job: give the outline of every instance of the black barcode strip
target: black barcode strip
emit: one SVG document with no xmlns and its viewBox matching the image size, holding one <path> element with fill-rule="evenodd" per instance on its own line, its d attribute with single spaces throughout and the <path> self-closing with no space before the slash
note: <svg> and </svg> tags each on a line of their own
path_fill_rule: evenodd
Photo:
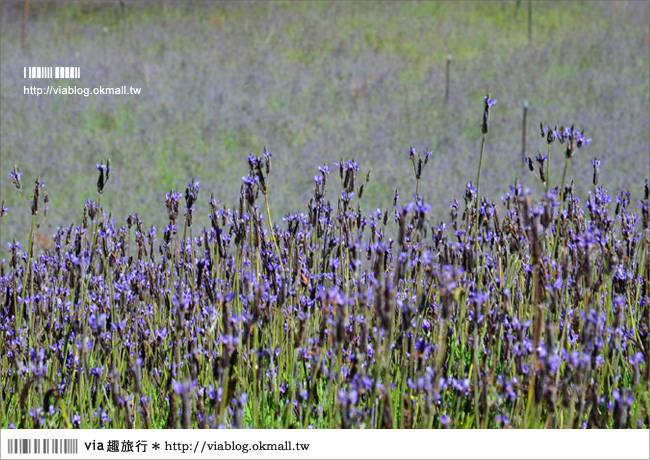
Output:
<svg viewBox="0 0 650 460">
<path fill-rule="evenodd" d="M 80 79 L 80 67 L 24 67 L 24 78 L 27 79 Z"/>
<path fill-rule="evenodd" d="M 8 454 L 14 455 L 19 454 L 78 454 L 78 439 L 8 439 Z"/>
</svg>

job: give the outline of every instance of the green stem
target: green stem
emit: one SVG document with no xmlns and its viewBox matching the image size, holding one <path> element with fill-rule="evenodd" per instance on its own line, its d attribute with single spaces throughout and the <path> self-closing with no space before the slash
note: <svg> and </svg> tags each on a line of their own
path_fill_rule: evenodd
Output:
<svg viewBox="0 0 650 460">
<path fill-rule="evenodd" d="M 278 257 L 279 262 L 283 272 L 285 272 L 285 269 L 282 260 L 281 252 L 280 252 L 274 232 L 271 218 L 269 202 L 267 192 L 264 193 L 267 215 L 268 219 L 270 228 L 271 235 Z"/>
<path fill-rule="evenodd" d="M 480 181 L 482 166 L 484 149 L 485 145 L 486 136 L 487 135 L 483 134 L 482 139 L 480 152 L 479 165 L 477 176 L 476 184 L 477 194 L 477 203 L 476 207 L 477 213 L 476 217 L 477 219 L 477 226 L 478 224 L 478 213 L 479 205 L 480 185 Z"/>
<path fill-rule="evenodd" d="M 551 254 L 552 256 L 556 253 L 559 236 L 559 226 L 563 209 L 564 199 L 563 194 L 564 196 L 564 190 L 566 182 L 566 175 L 570 159 L 568 156 L 566 159 L 562 180 L 562 184 L 559 191 L 560 205 L 555 227 L 555 237 L 553 246 L 553 250 Z"/>
<path fill-rule="evenodd" d="M 95 227 L 93 238 L 89 259 L 89 265 L 88 269 L 90 270 L 95 249 L 98 237 L 98 229 L 102 214 L 102 194 L 100 194 L 98 201 L 98 215 Z M 86 276 L 84 282 L 84 288 L 82 300 L 80 307 L 80 312 L 84 309 L 87 296 L 89 280 L 90 276 Z M 74 309 L 74 303 L 71 308 Z"/>
<path fill-rule="evenodd" d="M 102 215 L 102 210 L 101 206 L 102 202 L 102 194 L 100 193 L 98 201 L 97 221 L 95 227 L 89 260 L 89 270 L 92 263 L 92 258 L 96 246 L 99 223 Z M 75 308 L 76 298 L 75 301 L 71 304 L 70 319 L 64 346 L 63 359 L 65 360 L 69 346 L 69 342 L 71 331 L 71 326 L 74 314 L 75 314 Z M 83 312 L 87 296 L 90 274 L 88 273 L 84 280 L 83 295 L 79 311 Z M 79 410 L 81 413 L 82 409 L 79 399 Z M 71 381 L 73 381 L 72 377 Z"/>
<path fill-rule="evenodd" d="M 27 280 L 30 268 L 31 258 L 32 257 L 33 239 L 35 223 L 36 216 L 32 213 L 32 218 L 30 232 L 27 257 L 24 277 L 22 287 L 22 292 L 23 300 L 26 299 L 27 284 Z M 23 310 L 23 302 L 21 302 L 19 309 L 19 313 L 16 319 L 16 323 L 17 325 L 16 332 L 20 324 L 22 318 Z M 32 334 L 30 329 L 29 337 L 31 338 Z M 30 318 L 32 316 L 30 313 Z"/>
<path fill-rule="evenodd" d="M 187 213 L 184 220 L 184 228 L 182 246 L 182 252 L 181 254 L 182 258 L 178 261 L 180 262 L 180 266 L 183 270 L 183 274 L 185 275 L 185 280 L 187 283 L 187 274 L 184 267 L 185 254 L 187 246 L 187 242 L 186 238 L 187 236 L 188 218 Z"/>
<path fill-rule="evenodd" d="M 479 160 L 479 164 L 476 183 L 476 196 L 475 219 L 474 233 L 475 247 L 476 271 L 476 290 L 480 290 L 480 274 L 479 276 L 480 260 L 479 227 L 480 223 L 479 215 L 480 205 L 480 180 L 481 174 L 486 136 L 485 132 L 482 137 Z M 480 371 L 478 364 L 478 347 L 477 343 L 478 339 L 476 326 L 473 332 L 473 371 L 472 375 L 474 386 L 474 415 L 476 427 L 480 429 L 480 419 L 478 385 L 478 379 Z"/>
<path fill-rule="evenodd" d="M 476 183 L 476 198 L 475 217 L 474 240 L 475 238 L 476 253 L 475 257 L 476 259 L 477 271 L 476 273 L 478 278 L 479 260 L 479 250 L 480 248 L 478 240 L 479 226 L 479 219 L 480 197 L 480 180 L 483 160 L 483 156 L 485 144 L 486 136 L 487 135 L 483 134 L 481 144 L 480 153 L 479 164 Z"/>
<path fill-rule="evenodd" d="M 550 166 L 549 168 L 550 162 L 550 156 L 551 144 L 548 144 L 546 163 L 545 191 L 548 195 L 548 191 L 550 186 L 550 174 L 549 176 L 550 170 Z"/>
</svg>

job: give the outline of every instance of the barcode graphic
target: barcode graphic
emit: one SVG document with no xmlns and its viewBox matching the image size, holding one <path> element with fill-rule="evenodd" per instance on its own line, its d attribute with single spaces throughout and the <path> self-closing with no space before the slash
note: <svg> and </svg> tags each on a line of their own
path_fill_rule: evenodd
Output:
<svg viewBox="0 0 650 460">
<path fill-rule="evenodd" d="M 24 78 L 27 79 L 80 79 L 80 67 L 24 67 Z"/>
<path fill-rule="evenodd" d="M 8 439 L 8 454 L 78 454 L 78 439 Z"/>
</svg>

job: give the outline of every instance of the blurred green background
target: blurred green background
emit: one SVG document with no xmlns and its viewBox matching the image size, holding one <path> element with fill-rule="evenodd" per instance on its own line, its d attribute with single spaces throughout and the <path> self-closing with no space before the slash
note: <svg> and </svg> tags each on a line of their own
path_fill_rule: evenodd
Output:
<svg viewBox="0 0 650 460">
<path fill-rule="evenodd" d="M 649 2 L 532 2 L 532 42 L 528 35 L 528 2 L 176 2 L 31 3 L 24 23 L 24 2 L 1 2 L 0 72 L 2 196 L 11 212 L 3 219 L 1 240 L 27 239 L 29 213 L 7 175 L 14 163 L 24 172 L 23 185 L 28 189 L 38 175 L 46 182 L 51 207 L 42 231 L 80 221 L 85 198 L 96 199 L 96 163 L 111 157 L 113 168 L 103 202 L 119 223 L 131 213 L 139 213 L 146 226 L 166 224 L 164 195 L 171 187 L 183 192 L 189 178 L 200 180 L 202 188 L 196 214 L 199 225 L 207 224 L 209 193 L 229 206 L 235 206 L 249 153 L 260 154 L 264 147 L 275 154 L 269 186 L 274 219 L 306 208 L 318 165 L 354 158 L 373 177 L 364 194 L 365 211 L 389 207 L 396 188 L 406 202 L 415 190 L 408 148 L 434 150 L 433 163 L 426 169 L 420 188 L 437 221 L 447 219 L 449 206 L 476 177 L 483 99 L 487 91 L 499 102 L 493 110 L 481 185 L 482 191 L 497 202 L 517 177 L 539 193 L 537 179 L 521 169 L 522 103 L 529 101 L 527 155 L 547 148 L 539 134 L 539 122 L 578 126 L 593 140 L 573 161 L 569 174 L 584 197 L 591 186 L 591 157 L 603 158 L 601 181 L 611 191 L 626 187 L 639 197 L 650 165 Z M 125 86 L 143 87 L 140 96 L 24 96 L 24 85 L 46 85 Z M 23 66 L 81 66 L 81 80 L 23 80 Z M 561 150 L 551 153 L 551 182 L 559 183 L 563 162 Z M 450 99 L 444 104 L 446 55 L 452 54 Z M 331 185 L 329 197 L 334 200 L 340 191 Z"/>
</svg>

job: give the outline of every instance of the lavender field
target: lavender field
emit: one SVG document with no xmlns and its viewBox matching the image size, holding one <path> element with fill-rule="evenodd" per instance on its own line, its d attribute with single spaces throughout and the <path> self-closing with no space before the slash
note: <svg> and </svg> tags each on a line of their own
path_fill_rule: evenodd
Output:
<svg viewBox="0 0 650 460">
<path fill-rule="evenodd" d="M 647 3 L 533 3 L 532 41 L 528 34 L 527 3 L 299 3 L 31 4 L 23 32 L 24 2 L 2 3 L 1 131 L 2 179 L 0 290 L 0 427 L 5 428 L 650 428 L 649 36 Z M 23 65 L 81 65 L 82 79 L 64 84 L 142 86 L 141 96 L 25 96 Z M 521 157 L 523 100 L 528 102 L 525 159 Z M 449 96 L 445 84 L 447 56 L 451 54 Z"/>
</svg>

